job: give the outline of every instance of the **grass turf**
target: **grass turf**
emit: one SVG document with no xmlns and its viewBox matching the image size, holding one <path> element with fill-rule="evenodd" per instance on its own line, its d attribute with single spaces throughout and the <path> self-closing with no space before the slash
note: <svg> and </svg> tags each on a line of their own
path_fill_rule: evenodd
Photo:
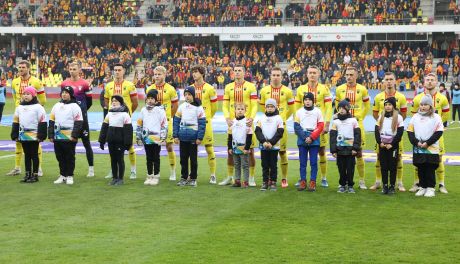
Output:
<svg viewBox="0 0 460 264">
<path fill-rule="evenodd" d="M 298 192 L 292 186 L 298 176 L 298 161 L 290 161 L 289 178 L 291 185 L 289 189 L 276 192 L 261 192 L 256 189 L 243 190 L 208 185 L 207 159 L 199 158 L 199 184 L 197 188 L 177 187 L 168 178 L 167 158 L 162 158 L 162 173 L 159 187 L 147 187 L 142 184 L 146 170 L 144 156 L 138 156 L 138 180 L 126 180 L 125 186 L 109 187 L 104 177 L 109 168 L 108 155 L 95 155 L 96 178 L 86 178 L 87 167 L 85 155 L 77 155 L 75 185 L 69 186 L 52 184 L 58 173 L 57 163 L 53 153 L 44 153 L 44 175 L 37 184 L 18 184 L 19 177 L 0 176 L 1 213 L 0 218 L 0 263 L 237 263 L 267 262 L 272 263 L 387 263 L 392 262 L 415 263 L 454 263 L 460 256 L 457 250 L 459 243 L 458 204 L 460 188 L 460 167 L 446 166 L 448 195 L 439 194 L 433 199 L 415 197 L 410 193 L 399 193 L 392 197 L 387 197 L 371 191 L 357 191 L 356 195 L 336 193 L 338 174 L 334 162 L 328 162 L 330 187 L 326 189 L 319 188 L 316 193 Z M 0 173 L 4 174 L 14 166 L 13 152 L 0 152 Z M 458 139 L 455 128 L 446 131 L 446 144 L 448 152 L 458 152 Z M 412 165 L 405 165 L 405 186 L 409 187 L 413 179 Z M 374 176 L 374 163 L 366 163 L 366 180 L 369 186 Z M 224 159 L 217 159 L 219 180 L 226 174 L 226 163 Z M 9 139 L 10 128 L 0 127 L 0 139 Z M 368 150 L 373 147 L 373 134 L 367 134 Z M 223 145 L 225 135 L 216 135 L 216 145 Z M 295 147 L 295 136 L 290 136 L 289 147 Z M 260 185 L 260 161 L 257 162 L 257 178 Z M 410 148 L 405 135 L 405 148 Z M 96 141 L 97 133 L 92 133 L 92 139 Z"/>
</svg>

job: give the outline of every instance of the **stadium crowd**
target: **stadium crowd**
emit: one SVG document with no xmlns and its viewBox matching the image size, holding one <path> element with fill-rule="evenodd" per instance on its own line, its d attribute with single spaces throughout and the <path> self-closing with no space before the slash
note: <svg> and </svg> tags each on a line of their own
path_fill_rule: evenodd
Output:
<svg viewBox="0 0 460 264">
<path fill-rule="evenodd" d="M 316 5 L 295 3 L 288 4 L 285 11 L 287 18 L 293 20 L 295 25 L 308 26 L 313 26 L 323 24 L 337 23 L 342 24 L 355 23 L 357 18 L 358 24 L 375 24 L 379 25 L 386 24 L 409 24 L 413 18 L 421 19 L 423 14 L 420 8 L 420 0 L 375 1 L 350 1 L 342 0 L 338 1 L 326 0 L 319 0 Z"/>
<path fill-rule="evenodd" d="M 41 43 L 36 51 L 32 51 L 19 43 L 19 54 L 8 52 L 4 47 L 0 52 L 2 78 L 11 80 L 16 74 L 15 63 L 16 57 L 28 58 L 44 77 L 50 74 L 61 74 L 63 81 L 68 75 L 66 68 L 68 62 L 74 60 L 81 62 L 86 78 L 93 80 L 93 86 L 104 85 L 111 77 L 111 69 L 114 64 L 121 63 L 126 67 L 128 73 L 135 71 L 135 82 L 138 88 L 146 87 L 153 82 L 152 69 L 159 64 L 167 68 L 167 81 L 177 87 L 182 89 L 192 82 L 190 66 L 197 64 L 205 65 L 207 69 L 206 81 L 220 90 L 233 79 L 232 65 L 241 64 L 248 68 L 245 79 L 254 83 L 258 89 L 266 85 L 271 68 L 282 63 L 288 63 L 287 69 L 283 74 L 283 84 L 296 88 L 306 82 L 306 65 L 318 65 L 321 69 L 321 81 L 331 87 L 344 83 L 344 70 L 348 65 L 358 68 L 361 83 L 370 89 L 380 89 L 382 79 L 386 70 L 395 72 L 400 90 L 415 89 L 425 74 L 436 71 L 439 81 L 445 81 L 451 76 L 458 81 L 460 63 L 459 65 L 458 41 L 442 42 L 433 41 L 431 47 L 425 43 L 415 44 L 398 43 L 372 44 L 366 48 L 360 44 L 310 44 L 297 41 L 279 41 L 275 43 L 226 43 L 221 50 L 211 43 L 196 44 L 181 40 L 166 40 L 160 41 L 147 41 L 142 44 L 135 42 L 112 42 L 102 43 L 94 42 L 88 47 L 82 41 L 55 41 L 51 43 Z M 145 60 L 144 69 L 137 71 L 134 66 L 141 60 Z M 446 59 L 433 66 L 433 59 L 439 57 Z"/>
<path fill-rule="evenodd" d="M 94 1 L 90 0 L 72 1 L 64 1 L 52 0 L 43 5 L 37 14 L 37 18 L 29 8 L 25 7 L 18 9 L 17 16 L 17 20 L 25 26 L 96 26 L 100 27 L 109 26 L 116 26 L 135 27 L 142 26 L 143 22 L 138 15 L 137 12 L 142 3 L 138 0 L 134 1 L 116 0 L 102 0 Z"/>
<path fill-rule="evenodd" d="M 239 0 L 234 2 L 227 0 L 210 1 L 206 0 L 185 1 L 181 0 L 174 0 L 174 9 L 171 13 L 164 5 L 157 5 L 151 6 L 148 15 L 149 21 L 159 22 L 164 25 L 179 26 L 254 26 L 277 25 L 281 25 L 281 21 L 283 17 L 283 11 L 279 8 L 275 9 L 275 0 L 263 0 L 241 1 Z"/>
</svg>

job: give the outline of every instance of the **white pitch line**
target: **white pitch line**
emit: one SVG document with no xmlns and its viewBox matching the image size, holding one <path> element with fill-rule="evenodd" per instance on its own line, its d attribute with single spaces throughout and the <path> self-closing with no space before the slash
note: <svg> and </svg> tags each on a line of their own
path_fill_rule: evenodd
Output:
<svg viewBox="0 0 460 264">
<path fill-rule="evenodd" d="M 9 158 L 9 157 L 13 157 L 16 155 L 14 154 L 10 154 L 12 155 L 8 155 L 0 156 L 0 159 Z"/>
</svg>

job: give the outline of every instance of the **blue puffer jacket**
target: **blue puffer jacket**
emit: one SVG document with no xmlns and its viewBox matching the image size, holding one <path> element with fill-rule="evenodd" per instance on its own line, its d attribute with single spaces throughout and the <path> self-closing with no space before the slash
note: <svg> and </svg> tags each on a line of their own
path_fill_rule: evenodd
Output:
<svg viewBox="0 0 460 264">
<path fill-rule="evenodd" d="M 295 122 L 294 123 L 294 129 L 295 133 L 297 136 L 297 145 L 306 147 L 309 146 L 320 146 L 320 138 L 318 137 L 317 139 L 313 140 L 311 144 L 307 144 L 305 141 L 311 134 L 314 131 L 304 130 L 299 123 Z"/>
<path fill-rule="evenodd" d="M 194 106 L 193 109 L 187 109 L 187 112 L 181 113 L 181 116 L 174 116 L 173 123 L 173 138 L 179 138 L 180 141 L 190 142 L 194 142 L 198 139 L 203 140 L 205 132 L 206 126 L 206 119 L 204 114 L 199 118 L 199 113 L 203 111 L 201 104 L 193 103 L 188 105 Z M 187 124 L 184 114 L 188 116 L 193 115 L 197 118 Z M 187 102 L 183 104 L 188 104 Z"/>
</svg>

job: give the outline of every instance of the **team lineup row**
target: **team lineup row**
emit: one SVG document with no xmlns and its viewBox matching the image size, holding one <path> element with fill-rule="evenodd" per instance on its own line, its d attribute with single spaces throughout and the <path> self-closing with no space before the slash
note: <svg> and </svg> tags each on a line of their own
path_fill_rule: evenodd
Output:
<svg viewBox="0 0 460 264">
<path fill-rule="evenodd" d="M 307 134 L 321 127 L 321 131 L 305 138 L 305 143 L 298 142 L 301 163 L 299 189 L 306 189 L 305 168 L 309 153 L 312 170 L 308 189 L 313 191 L 316 187 L 317 158 L 318 154 L 321 174 L 321 184 L 327 187 L 325 147 L 328 143 L 328 131 L 330 126 L 334 132 L 334 121 L 340 120 L 340 112 L 332 118 L 332 102 L 328 88 L 318 83 L 320 71 L 316 66 L 310 66 L 307 71 L 309 82 L 298 88 L 295 97 L 292 90 L 281 84 L 282 72 L 276 67 L 271 70 L 270 85 L 257 92 L 253 84 L 244 81 L 244 66 L 235 65 L 235 81 L 225 87 L 223 112 L 230 130 L 243 131 L 236 108 L 242 102 L 246 126 L 252 130 L 254 119 L 260 105 L 266 116 L 257 122 L 249 148 L 235 138 L 229 139 L 228 175 L 219 185 L 254 186 L 255 159 L 253 149 L 259 140 L 262 155 L 263 185 L 270 189 L 276 189 L 276 161 L 279 154 L 281 162 L 281 187 L 287 187 L 287 157 L 286 152 L 287 132 L 284 128 L 286 120 L 293 115 L 297 125 L 296 134 L 300 137 L 302 131 Z M 213 87 L 203 81 L 205 70 L 202 66 L 192 67 L 192 73 L 195 83 L 185 94 L 186 102 L 179 107 L 175 88 L 164 82 L 166 70 L 160 66 L 154 69 L 155 84 L 146 89 L 153 101 L 141 110 L 141 117 L 138 121 L 137 139 L 142 140 L 146 149 L 148 164 L 155 164 L 155 171 L 148 165 L 148 175 L 146 184 L 157 184 L 159 179 L 159 142 L 165 140 L 171 170 L 170 179 L 175 181 L 175 154 L 173 150 L 173 142 L 179 143 L 182 169 L 180 185 L 196 185 L 196 146 L 203 143 L 208 154 L 208 161 L 211 172 L 210 183 L 217 184 L 211 120 L 217 109 L 217 97 Z M 131 178 L 136 177 L 135 154 L 131 137 L 119 136 L 129 132 L 127 124 L 138 105 L 137 94 L 134 84 L 123 80 L 124 70 L 122 65 L 115 65 L 114 70 L 114 81 L 106 85 L 104 97 L 108 112 L 101 132 L 100 143 L 108 142 L 112 165 L 112 184 L 121 184 L 124 171 L 123 154 L 125 149 L 129 149 L 131 165 Z M 76 139 L 80 137 L 86 147 L 85 141 L 89 142 L 86 112 L 91 105 L 89 85 L 79 77 L 81 69 L 78 63 L 72 63 L 68 66 L 71 77 L 62 84 L 61 102 L 55 105 L 50 116 L 49 136 L 54 137 L 56 153 L 60 165 L 64 156 L 57 153 L 73 153 L 74 160 Z M 349 105 L 348 113 L 357 123 L 361 134 L 356 139 L 360 141 L 359 148 L 351 151 L 353 158 L 340 163 L 347 168 L 356 159 L 360 188 L 366 188 L 364 181 L 364 163 L 361 149 L 364 143 L 363 120 L 371 106 L 366 87 L 356 83 L 357 71 L 351 67 L 346 70 L 347 83 L 337 88 L 336 93 L 337 107 L 346 97 Z M 376 182 L 370 189 L 382 188 L 388 192 L 395 183 L 388 185 L 386 176 L 382 178 L 382 170 L 390 171 L 387 164 L 398 164 L 396 169 L 398 176 L 397 189 L 405 191 L 402 181 L 402 162 L 398 153 L 402 148 L 393 144 L 391 148 L 379 144 L 379 160 L 376 164 Z M 396 91 L 394 74 L 388 72 L 383 81 L 386 89 L 374 98 L 373 113 L 376 120 L 384 120 L 385 99 L 394 98 L 394 109 L 399 109 L 402 119 L 406 118 L 407 104 L 404 95 Z M 27 105 L 23 96 L 25 88 L 32 85 L 41 104 L 46 101 L 43 87 L 32 78 L 28 71 L 28 62 L 19 65 L 20 77 L 13 81 L 14 98 L 17 106 L 16 112 Z M 425 92 L 414 97 L 412 112 L 418 114 L 420 103 L 426 94 L 432 95 L 432 106 L 445 123 L 449 110 L 447 99 L 436 90 L 436 77 L 428 74 L 425 79 Z M 27 151 L 23 146 L 24 140 L 18 140 L 16 166 L 12 172 L 18 174 L 22 150 L 26 155 L 26 181 L 35 181 L 39 172 L 38 163 L 28 170 Z M 437 173 L 440 191 L 447 192 L 444 183 L 444 164 L 440 161 L 444 152 L 443 140 L 441 136 L 432 145 L 439 144 L 439 153 L 428 151 L 430 155 L 437 155 Z M 310 115 L 310 107 L 319 113 L 323 122 L 314 127 L 312 122 L 297 122 L 299 111 L 305 110 L 305 117 Z M 72 157 L 62 161 L 61 175 L 57 182 L 73 183 L 73 167 L 66 167 Z M 82 119 L 72 120 L 77 125 L 69 126 L 56 120 L 65 108 L 74 109 L 69 111 Z M 354 138 L 339 133 L 337 137 L 331 136 L 331 141 L 340 140 L 336 147 L 349 147 Z M 393 151 L 394 162 L 383 161 L 382 148 Z M 412 191 L 429 188 L 424 181 L 416 179 Z M 250 175 L 241 182 L 238 172 L 241 166 Z M 157 124 L 160 115 L 155 104 L 165 111 L 165 119 Z M 88 154 L 89 147 L 87 155 L 90 166 L 89 175 L 94 174 L 92 170 L 92 153 Z M 384 133 L 397 139 L 397 132 L 390 129 Z M 423 144 L 429 137 L 419 135 L 418 142 Z M 275 123 L 273 119 L 281 119 L 276 129 L 269 127 Z M 73 99 L 78 102 L 77 107 L 67 107 Z M 354 187 L 352 180 L 342 186 Z M 188 173 L 188 159 L 191 159 L 191 171 Z M 313 106 L 306 106 L 304 101 L 311 101 Z M 19 132 L 29 132 L 24 126 Z M 275 112 L 268 111 L 274 106 Z M 235 164 L 238 168 L 235 174 Z"/>
</svg>

